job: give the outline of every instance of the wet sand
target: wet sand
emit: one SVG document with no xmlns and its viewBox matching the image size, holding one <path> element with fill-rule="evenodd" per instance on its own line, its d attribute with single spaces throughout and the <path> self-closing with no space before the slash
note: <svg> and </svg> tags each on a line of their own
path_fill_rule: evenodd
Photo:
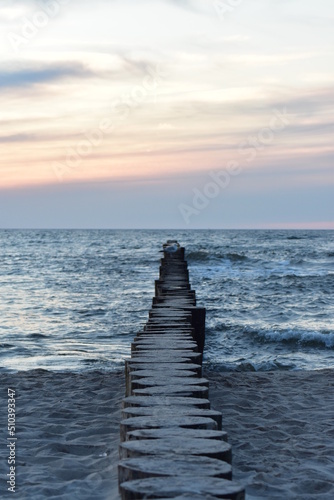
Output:
<svg viewBox="0 0 334 500">
<path fill-rule="evenodd" d="M 54 373 L 40 370 L 14 374 L 0 373 L 1 391 L 1 424 L 0 497 L 10 498 L 5 478 L 8 471 L 6 442 L 7 436 L 7 387 L 16 390 L 16 498 L 40 500 L 48 498 L 67 500 L 75 498 L 101 500 L 118 500 L 117 475 L 120 411 L 121 400 L 124 396 L 125 382 L 122 373 L 89 372 L 84 374 Z M 223 412 L 223 427 L 228 433 L 233 452 L 233 466 L 234 478 L 247 486 L 247 499 L 273 499 L 331 500 L 334 496 L 334 369 L 315 372 L 216 373 L 207 371 L 205 375 L 210 381 L 210 399 L 212 408 Z"/>
</svg>

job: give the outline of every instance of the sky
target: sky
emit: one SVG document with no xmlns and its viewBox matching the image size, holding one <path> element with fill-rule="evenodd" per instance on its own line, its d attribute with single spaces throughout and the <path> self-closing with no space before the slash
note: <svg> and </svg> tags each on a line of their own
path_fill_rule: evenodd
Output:
<svg viewBox="0 0 334 500">
<path fill-rule="evenodd" d="M 334 14 L 332 0 L 67 0 L 0 0 L 0 148 L 0 228 L 252 228 L 333 229 L 334 132 Z"/>
</svg>

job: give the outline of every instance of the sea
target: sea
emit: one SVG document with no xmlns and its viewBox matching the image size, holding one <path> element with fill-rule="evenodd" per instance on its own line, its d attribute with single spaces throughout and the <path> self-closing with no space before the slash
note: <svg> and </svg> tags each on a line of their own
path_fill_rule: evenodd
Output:
<svg viewBox="0 0 334 500">
<path fill-rule="evenodd" d="M 154 293 L 154 280 L 158 278 L 162 244 L 168 239 L 175 239 L 185 246 L 192 288 L 196 291 L 198 305 L 206 307 L 207 315 L 204 364 L 209 370 L 228 371 L 314 370 L 334 367 L 334 231 L 288 230 L 0 230 L 0 370 L 13 372 L 37 369 L 75 372 L 92 370 L 115 371 L 123 368 L 124 360 L 130 357 L 130 342 L 146 322 Z"/>
</svg>

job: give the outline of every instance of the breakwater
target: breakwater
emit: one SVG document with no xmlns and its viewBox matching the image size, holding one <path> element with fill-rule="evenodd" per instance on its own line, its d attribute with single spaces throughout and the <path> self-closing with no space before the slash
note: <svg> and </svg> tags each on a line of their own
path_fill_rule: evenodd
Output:
<svg viewBox="0 0 334 500">
<path fill-rule="evenodd" d="M 232 479 L 232 452 L 225 432 L 222 428 L 222 414 L 210 408 L 208 380 L 202 377 L 202 360 L 205 341 L 205 308 L 196 306 L 196 293 L 191 289 L 185 251 L 176 241 L 169 240 L 163 247 L 159 278 L 155 283 L 155 294 L 147 323 L 131 344 L 131 357 L 126 363 L 126 395 L 122 403 L 122 418 L 120 426 L 121 441 L 120 448 L 119 477 L 121 499 L 164 498 L 223 498 L 233 500 L 243 500 L 245 496 L 244 489 Z"/>
</svg>

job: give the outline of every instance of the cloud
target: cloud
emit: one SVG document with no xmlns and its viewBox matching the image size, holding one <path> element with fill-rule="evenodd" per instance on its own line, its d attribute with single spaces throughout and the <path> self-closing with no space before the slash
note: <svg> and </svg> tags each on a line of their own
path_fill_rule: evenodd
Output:
<svg viewBox="0 0 334 500">
<path fill-rule="evenodd" d="M 167 0 L 168 3 L 171 3 L 179 7 L 185 8 L 193 10 L 195 3 L 193 0 Z"/>
<path fill-rule="evenodd" d="M 43 133 L 38 131 L 30 133 L 21 132 L 14 134 L 0 136 L 0 144 L 13 143 L 20 143 L 27 142 L 31 144 L 34 143 L 39 143 L 46 142 L 50 144 L 53 142 L 74 140 L 80 138 L 80 134 L 74 133 L 57 133 L 59 132 Z M 44 123 L 44 128 L 47 127 L 47 119 Z M 37 162 L 37 158 L 35 158 L 34 162 Z"/>
<path fill-rule="evenodd" d="M 7 70 L 0 68 L 0 88 L 4 89 L 28 87 L 40 84 L 48 83 L 71 77 L 78 78 L 88 78 L 94 75 L 90 70 L 80 63 L 68 63 L 64 64 L 58 64 L 49 66 L 45 65 L 42 67 L 29 67 L 22 69 Z"/>
<path fill-rule="evenodd" d="M 25 5 L 11 5 L 10 6 L 8 1 L 7 3 L 8 5 L 1 5 L 0 18 L 0 22 L 2 22 L 6 23 L 15 21 L 22 18 L 29 10 L 29 6 Z"/>
<path fill-rule="evenodd" d="M 283 111 L 285 109 L 291 117 L 291 126 L 301 126 L 304 130 L 308 129 L 312 131 L 313 126 L 315 131 L 322 127 L 325 131 L 333 126 L 332 120 L 328 118 L 328 109 L 334 106 L 334 87 L 301 89 L 298 93 L 283 87 L 268 86 L 267 95 L 256 93 L 252 99 L 242 97 L 247 93 L 247 88 L 242 87 L 233 89 L 234 93 L 230 93 L 230 88 L 222 89 L 214 100 L 212 96 L 215 89 L 211 89 L 211 97 L 204 99 L 207 95 L 202 91 L 198 99 L 181 100 L 175 101 L 170 105 L 174 115 L 183 116 L 183 124 L 187 119 L 191 120 L 218 119 L 231 120 L 231 117 L 238 118 L 247 118 L 247 122 L 241 123 L 238 129 L 245 132 L 260 124 L 253 119 L 264 120 L 263 126 L 265 126 L 272 113 L 276 109 Z M 308 124 L 299 122 L 299 118 L 311 118 L 312 122 Z"/>
<path fill-rule="evenodd" d="M 156 128 L 159 130 L 171 130 L 175 129 L 175 126 L 171 125 L 173 124 L 167 123 L 159 123 L 158 127 Z"/>
<path fill-rule="evenodd" d="M 287 108 L 289 112 L 301 116 L 319 117 L 321 113 L 325 115 L 325 123 L 329 123 L 326 117 L 328 114 L 328 109 L 332 108 L 334 104 L 334 87 L 328 87 L 326 88 L 310 88 L 302 90 L 299 93 L 291 94 L 284 101 L 281 97 L 280 101 L 274 101 L 270 104 L 273 108 L 280 107 L 283 105 Z"/>
<path fill-rule="evenodd" d="M 214 6 L 214 2 L 204 2 L 201 0 L 163 0 L 165 3 L 174 5 L 175 6 L 189 11 L 195 13 L 199 14 L 208 13 L 216 15 Z"/>
<path fill-rule="evenodd" d="M 16 134 L 4 136 L 0 136 L 0 143 L 7 143 L 26 142 L 30 142 L 33 138 L 34 137 L 30 134 L 18 133 L 20 134 Z"/>
</svg>

